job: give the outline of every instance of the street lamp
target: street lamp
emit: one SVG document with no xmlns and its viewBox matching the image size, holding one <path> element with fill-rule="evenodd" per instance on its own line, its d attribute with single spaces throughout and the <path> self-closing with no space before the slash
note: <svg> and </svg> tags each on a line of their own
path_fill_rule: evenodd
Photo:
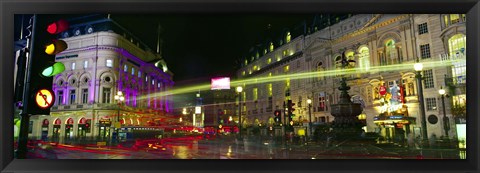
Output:
<svg viewBox="0 0 480 173">
<path fill-rule="evenodd" d="M 123 95 L 122 91 L 118 91 L 116 95 L 115 94 L 114 98 L 118 105 L 117 114 L 117 121 L 116 121 L 117 123 L 118 124 L 120 124 L 120 108 L 121 104 L 124 100 L 125 99 Z M 119 137 L 119 126 L 117 125 L 116 130 L 116 138 L 118 141 Z"/>
<path fill-rule="evenodd" d="M 415 77 L 417 78 L 417 82 L 418 98 L 419 103 L 420 107 L 421 115 L 421 122 L 423 141 L 423 146 L 428 146 L 428 137 L 426 121 L 426 117 L 424 101 L 423 90 L 422 81 L 422 77 L 421 73 L 423 69 L 423 64 L 418 62 L 414 64 L 414 68 L 416 72 L 416 73 Z"/>
<path fill-rule="evenodd" d="M 236 87 L 236 90 L 239 96 L 239 128 L 238 126 L 239 130 L 240 138 L 242 135 L 242 130 L 241 123 L 242 125 L 241 116 L 241 94 L 243 90 L 244 89 L 240 86 Z"/>
<path fill-rule="evenodd" d="M 446 110 L 445 105 L 444 98 L 446 94 L 446 92 L 443 88 L 442 86 L 439 91 L 438 91 L 441 96 L 442 103 L 443 109 L 443 124 L 446 137 L 449 138 L 449 136 L 448 131 L 450 130 L 450 126 L 449 119 L 446 115 Z"/>
<path fill-rule="evenodd" d="M 313 135 L 312 127 L 312 123 L 311 110 L 312 104 L 311 106 L 312 101 L 311 99 L 307 99 L 308 106 L 309 112 L 309 128 L 310 132 L 309 136 L 311 140 Z"/>
</svg>

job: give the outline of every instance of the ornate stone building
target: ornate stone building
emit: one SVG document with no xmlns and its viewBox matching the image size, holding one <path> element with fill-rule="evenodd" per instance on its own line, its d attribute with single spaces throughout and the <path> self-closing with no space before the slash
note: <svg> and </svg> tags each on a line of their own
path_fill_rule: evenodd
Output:
<svg viewBox="0 0 480 173">
<path fill-rule="evenodd" d="M 121 127 L 120 134 L 137 127 L 145 128 L 149 126 L 158 125 L 173 108 L 171 96 L 165 94 L 172 88 L 174 83 L 172 79 L 173 73 L 169 71 L 160 53 L 159 46 L 154 53 L 150 48 L 128 31 L 109 17 L 100 15 L 70 19 L 71 28 L 62 34 L 62 39 L 67 42 L 69 48 L 56 57 L 56 61 L 64 63 L 66 70 L 54 77 L 53 88 L 56 99 L 55 104 L 51 109 L 51 114 L 31 117 L 33 129 L 30 137 L 45 138 L 52 140 L 67 140 L 78 137 L 90 137 L 111 138 L 116 125 Z M 114 98 L 118 91 L 122 91 L 125 101 L 120 103 Z"/>
<path fill-rule="evenodd" d="M 416 79 L 413 65 L 417 60 L 424 64 L 423 74 L 423 90 L 427 121 L 427 129 L 429 136 L 434 134 L 438 137 L 446 135 L 444 131 L 442 104 L 438 90 L 445 87 L 449 96 L 445 103 L 447 116 L 452 120 L 448 123 L 454 126 L 451 108 L 466 105 L 465 84 L 466 18 L 464 14 L 361 14 L 340 18 L 328 16 L 317 18 L 306 33 L 292 36 L 287 32 L 282 37 L 285 43 L 274 47 L 269 43 L 259 48 L 259 55 L 253 52 L 253 58 L 248 58 L 237 72 L 237 76 L 245 81 L 243 114 L 247 124 L 252 124 L 255 119 L 266 124 L 272 125 L 273 114 L 272 110 L 283 110 L 283 101 L 292 100 L 295 104 L 295 121 L 302 123 L 308 122 L 308 110 L 307 99 L 312 99 L 312 121 L 317 124 L 335 121 L 330 112 L 330 105 L 336 103 L 340 93 L 338 89 L 340 75 L 345 75 L 351 88 L 349 92 L 355 102 L 363 103 L 364 111 L 361 117 L 365 117 L 366 125 L 363 130 L 380 133 L 387 140 L 391 140 L 396 136 L 409 134 L 420 135 L 421 123 Z M 356 60 L 351 65 L 352 69 L 342 71 L 338 66 L 343 52 L 349 60 Z M 449 136 L 454 136 L 455 128 L 449 128 Z M 385 93 L 379 91 L 386 88 Z"/>
</svg>

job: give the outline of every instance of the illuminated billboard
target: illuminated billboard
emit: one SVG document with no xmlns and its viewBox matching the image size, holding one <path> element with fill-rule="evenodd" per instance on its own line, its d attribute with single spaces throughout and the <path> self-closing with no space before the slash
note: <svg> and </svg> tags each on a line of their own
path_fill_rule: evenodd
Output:
<svg viewBox="0 0 480 173">
<path fill-rule="evenodd" d="M 218 77 L 216 78 L 212 78 L 211 81 L 211 90 L 215 90 L 230 89 L 230 78 L 228 77 Z"/>
</svg>

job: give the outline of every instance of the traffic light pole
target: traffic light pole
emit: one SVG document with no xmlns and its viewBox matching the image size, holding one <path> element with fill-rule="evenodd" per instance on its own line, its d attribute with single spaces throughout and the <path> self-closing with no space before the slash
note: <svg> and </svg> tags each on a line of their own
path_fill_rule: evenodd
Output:
<svg viewBox="0 0 480 173">
<path fill-rule="evenodd" d="M 22 110 L 20 114 L 21 118 L 20 130 L 18 142 L 17 155 L 17 159 L 24 159 L 26 158 L 28 138 L 29 118 L 30 118 L 28 112 L 29 102 L 28 102 L 30 95 L 29 90 L 30 86 L 31 66 L 31 52 L 30 48 L 33 41 L 34 43 L 35 33 L 31 31 L 35 31 L 36 23 L 36 14 L 30 20 L 30 24 L 28 28 L 30 32 L 29 36 L 27 36 L 27 48 L 25 49 L 26 53 L 24 58 L 27 65 L 26 69 L 25 84 L 23 88 L 23 95 Z"/>
</svg>

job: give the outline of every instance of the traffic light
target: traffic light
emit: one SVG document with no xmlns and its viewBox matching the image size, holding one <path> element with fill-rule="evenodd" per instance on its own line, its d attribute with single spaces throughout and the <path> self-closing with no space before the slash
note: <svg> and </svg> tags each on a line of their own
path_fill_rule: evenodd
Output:
<svg viewBox="0 0 480 173">
<path fill-rule="evenodd" d="M 280 110 L 276 110 L 275 112 L 274 110 L 274 118 L 275 122 L 279 123 L 281 120 L 281 111 Z"/>
<path fill-rule="evenodd" d="M 292 113 L 296 110 L 292 107 L 296 104 L 291 101 L 293 100 L 288 100 L 287 103 L 287 108 L 288 112 L 287 114 L 289 118 L 288 122 L 292 121 L 293 119 L 294 114 Z"/>
<path fill-rule="evenodd" d="M 53 76 L 57 75 L 65 70 L 64 64 L 60 62 L 55 62 L 55 56 L 59 53 L 63 51 L 68 47 L 65 41 L 57 39 L 59 33 L 61 33 L 68 29 L 68 23 L 64 20 L 57 20 L 53 17 L 49 15 L 34 15 L 31 42 L 29 51 L 30 55 L 30 60 L 28 68 L 29 72 L 26 85 L 28 92 L 28 101 L 26 105 L 26 113 L 33 115 L 46 115 L 50 114 L 50 107 L 55 103 L 55 95 L 52 90 L 53 80 Z"/>
</svg>

